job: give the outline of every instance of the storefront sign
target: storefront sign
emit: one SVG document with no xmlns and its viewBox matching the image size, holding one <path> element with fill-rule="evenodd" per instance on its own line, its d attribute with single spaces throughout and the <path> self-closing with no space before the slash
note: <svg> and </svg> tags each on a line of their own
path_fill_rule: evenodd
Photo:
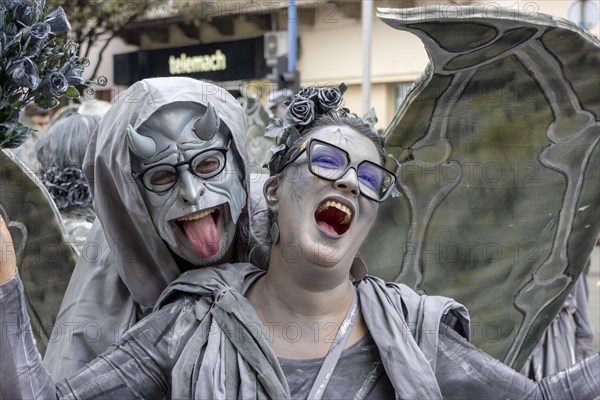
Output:
<svg viewBox="0 0 600 400">
<path fill-rule="evenodd" d="M 175 75 L 214 71 L 226 70 L 226 57 L 219 49 L 214 54 L 210 55 L 188 56 L 186 53 L 182 53 L 179 57 L 173 56 L 169 56 L 169 72 L 171 75 Z"/>
<path fill-rule="evenodd" d="M 116 84 L 123 85 L 130 85 L 139 80 L 150 77 L 169 76 L 186 76 L 215 81 L 226 81 L 260 79 L 265 77 L 267 70 L 263 55 L 264 41 L 262 37 L 225 42 L 211 43 L 189 46 L 150 50 L 140 50 L 132 53 L 118 54 L 114 56 L 114 79 Z"/>
</svg>

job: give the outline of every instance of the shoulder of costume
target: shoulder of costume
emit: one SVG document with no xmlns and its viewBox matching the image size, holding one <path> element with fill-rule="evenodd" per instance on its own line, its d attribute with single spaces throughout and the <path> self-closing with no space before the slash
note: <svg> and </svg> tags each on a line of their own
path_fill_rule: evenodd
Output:
<svg viewBox="0 0 600 400">
<path fill-rule="evenodd" d="M 464 336 L 468 336 L 469 328 L 469 315 L 466 307 L 452 299 L 447 297 L 434 295 L 420 294 L 405 284 L 394 282 L 386 282 L 380 278 L 368 275 L 356 284 L 361 299 L 364 295 L 378 296 L 383 304 L 388 303 L 388 305 L 402 311 L 403 317 L 410 327 L 415 327 L 422 324 L 433 324 L 444 323 L 454 327 L 461 325 Z M 454 318 L 447 318 L 448 314 L 454 316 Z"/>
</svg>

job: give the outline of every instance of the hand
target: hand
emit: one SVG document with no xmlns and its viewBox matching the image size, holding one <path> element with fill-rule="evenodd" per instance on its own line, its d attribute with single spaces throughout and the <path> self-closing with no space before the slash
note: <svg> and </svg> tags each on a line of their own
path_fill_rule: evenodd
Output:
<svg viewBox="0 0 600 400">
<path fill-rule="evenodd" d="M 0 214 L 0 284 L 4 283 L 16 274 L 16 257 L 12 239 L 7 225 Z"/>
</svg>

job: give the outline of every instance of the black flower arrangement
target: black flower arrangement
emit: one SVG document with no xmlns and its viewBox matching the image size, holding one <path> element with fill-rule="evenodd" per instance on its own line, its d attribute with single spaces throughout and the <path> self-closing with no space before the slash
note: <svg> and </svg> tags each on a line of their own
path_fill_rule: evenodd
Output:
<svg viewBox="0 0 600 400">
<path fill-rule="evenodd" d="M 287 118 L 283 120 L 276 118 L 271 118 L 265 130 L 265 136 L 276 138 L 276 145 L 271 148 L 273 155 L 271 159 L 267 164 L 271 175 L 277 174 L 285 161 L 293 156 L 294 149 L 298 148 L 303 139 L 303 135 L 319 116 L 328 113 L 336 113 L 343 117 L 357 118 L 374 130 L 377 118 L 373 108 L 362 118 L 346 108 L 341 108 L 343 101 L 343 95 L 348 87 L 343 82 L 337 87 L 305 87 L 295 95 L 294 99 L 287 104 Z"/>
<path fill-rule="evenodd" d="M 63 9 L 59 7 L 46 14 L 45 0 L 3 0 L 0 4 L 0 148 L 11 148 L 19 146 L 31 134 L 32 130 L 18 122 L 20 110 L 28 103 L 33 101 L 42 108 L 52 108 L 58 105 L 58 99 L 63 96 L 78 98 L 79 92 L 74 85 L 86 85 L 90 83 L 82 77 L 84 68 L 88 63 L 88 59 L 76 57 L 77 45 L 72 41 L 61 38 L 58 34 L 66 32 L 71 28 Z"/>
<path fill-rule="evenodd" d="M 91 193 L 89 187 L 81 169 L 73 167 L 61 168 L 52 164 L 42 171 L 41 180 L 54 200 L 59 210 L 63 210 L 73 207 L 89 207 L 92 203 Z"/>
</svg>

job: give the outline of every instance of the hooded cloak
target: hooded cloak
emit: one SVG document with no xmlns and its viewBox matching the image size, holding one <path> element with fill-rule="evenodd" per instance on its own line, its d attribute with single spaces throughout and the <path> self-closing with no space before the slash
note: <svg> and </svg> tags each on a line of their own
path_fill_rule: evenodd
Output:
<svg viewBox="0 0 600 400">
<path fill-rule="evenodd" d="M 246 121 L 243 109 L 224 88 L 189 78 L 154 78 L 138 82 L 118 96 L 113 105 L 100 122 L 90 141 L 83 166 L 93 197 L 93 205 L 98 217 L 91 230 L 64 297 L 44 360 L 45 364 L 56 380 L 73 373 L 107 349 L 110 344 L 119 340 L 123 333 L 151 310 L 161 293 L 181 272 L 170 251 L 155 229 L 137 185 L 131 174 L 131 163 L 126 131 L 128 124 L 137 129 L 162 106 L 176 102 L 189 102 L 206 106 L 209 100 L 231 132 L 232 146 L 242 166 L 245 185 L 248 189 L 248 162 L 245 143 Z"/>
</svg>

